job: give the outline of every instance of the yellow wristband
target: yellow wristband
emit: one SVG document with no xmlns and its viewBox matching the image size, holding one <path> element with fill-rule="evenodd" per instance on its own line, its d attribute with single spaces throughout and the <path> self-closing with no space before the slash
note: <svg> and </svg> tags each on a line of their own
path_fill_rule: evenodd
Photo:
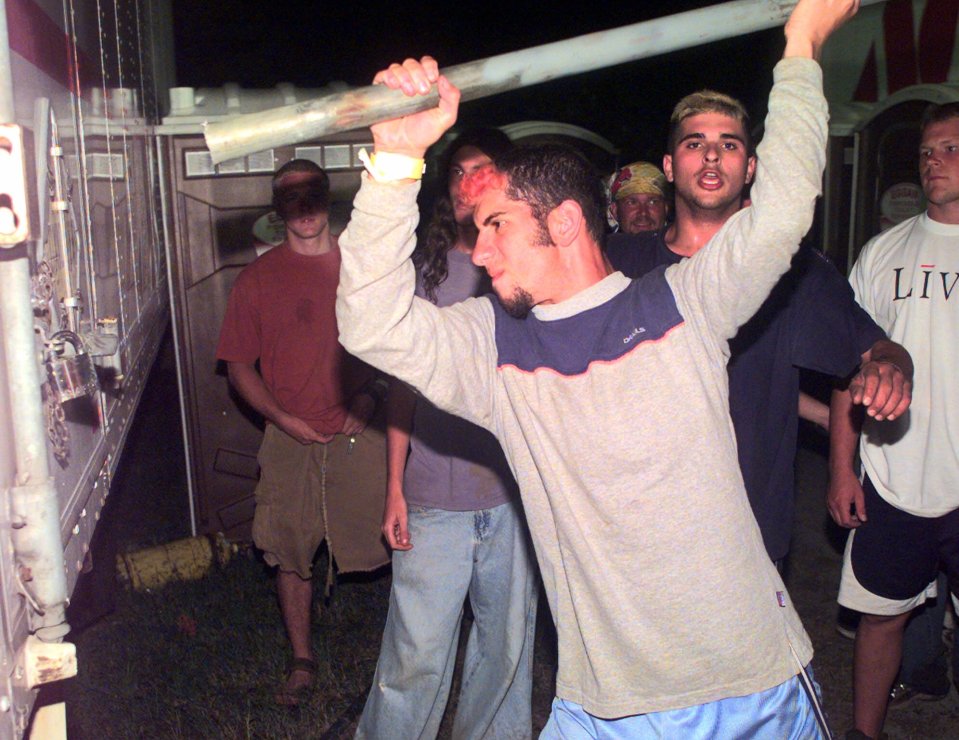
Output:
<svg viewBox="0 0 959 740">
<path fill-rule="evenodd" d="M 415 158 L 404 155 L 381 151 L 368 154 L 365 149 L 361 149 L 358 155 L 371 177 L 378 182 L 393 182 L 408 179 L 418 180 L 422 179 L 425 169 L 425 161 L 421 158 Z"/>
</svg>

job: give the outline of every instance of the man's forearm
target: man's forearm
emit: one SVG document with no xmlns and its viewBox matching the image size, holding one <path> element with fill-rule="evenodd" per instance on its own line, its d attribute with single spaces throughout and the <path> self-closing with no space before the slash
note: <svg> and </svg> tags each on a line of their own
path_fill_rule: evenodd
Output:
<svg viewBox="0 0 959 740">
<path fill-rule="evenodd" d="M 831 476 L 838 478 L 855 473 L 853 466 L 858 443 L 862 420 L 862 407 L 854 404 L 847 389 L 838 388 L 833 391 L 830 406 L 830 447 L 829 464 Z"/>
<path fill-rule="evenodd" d="M 236 362 L 228 362 L 228 373 L 230 382 L 244 400 L 267 420 L 277 424 L 280 416 L 284 413 L 267 387 L 254 365 Z"/>
<path fill-rule="evenodd" d="M 416 389 L 441 409 L 463 417 L 482 426 L 489 425 L 492 406 L 492 368 L 495 364 L 492 309 L 487 299 L 472 299 L 441 309 L 427 301 L 414 298 L 415 270 L 410 258 L 415 242 L 415 228 L 418 216 L 415 186 L 387 185 L 365 180 L 357 196 L 350 224 L 340 238 L 342 262 L 336 307 L 341 344 L 352 354 Z"/>
<path fill-rule="evenodd" d="M 394 379 L 391 383 L 386 407 L 387 421 L 387 495 L 402 495 L 402 488 L 410 441 L 413 416 L 416 401 L 414 393 L 403 383 Z"/>
<path fill-rule="evenodd" d="M 817 399 L 803 392 L 799 392 L 798 411 L 800 418 L 813 423 L 827 431 L 829 430 L 829 424 L 830 410 L 828 406 Z"/>
</svg>

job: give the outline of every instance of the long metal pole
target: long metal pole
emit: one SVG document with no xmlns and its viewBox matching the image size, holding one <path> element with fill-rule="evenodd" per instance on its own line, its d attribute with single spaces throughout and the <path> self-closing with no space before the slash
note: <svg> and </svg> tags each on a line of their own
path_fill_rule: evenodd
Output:
<svg viewBox="0 0 959 740">
<path fill-rule="evenodd" d="M 447 68 L 442 71 L 462 92 L 462 100 L 471 100 L 585 72 L 771 28 L 785 23 L 797 0 L 733 0 L 720 4 L 492 57 Z M 224 121 L 209 123 L 205 126 L 206 143 L 216 163 L 278 146 L 296 143 L 334 133 L 368 126 L 379 121 L 435 106 L 436 95 L 412 98 L 380 86 L 367 86 L 257 113 L 238 116 Z M 862 5 L 878 3 L 884 0 L 863 0 Z"/>
</svg>

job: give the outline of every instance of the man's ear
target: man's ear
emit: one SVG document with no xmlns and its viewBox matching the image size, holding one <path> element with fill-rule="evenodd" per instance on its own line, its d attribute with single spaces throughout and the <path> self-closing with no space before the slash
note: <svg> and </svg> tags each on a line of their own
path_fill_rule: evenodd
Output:
<svg viewBox="0 0 959 740">
<path fill-rule="evenodd" d="M 667 181 L 671 183 L 674 182 L 673 176 L 672 165 L 672 158 L 670 154 L 665 154 L 663 158 L 663 170 Z"/>
<path fill-rule="evenodd" d="M 582 209 L 578 203 L 569 199 L 564 201 L 551 211 L 547 217 L 547 225 L 550 238 L 553 244 L 560 246 L 567 246 L 573 242 L 582 229 L 584 220 Z"/>
<path fill-rule="evenodd" d="M 757 159 L 754 155 L 748 158 L 746 175 L 745 182 L 747 184 L 752 182 L 754 178 L 757 163 Z"/>
</svg>

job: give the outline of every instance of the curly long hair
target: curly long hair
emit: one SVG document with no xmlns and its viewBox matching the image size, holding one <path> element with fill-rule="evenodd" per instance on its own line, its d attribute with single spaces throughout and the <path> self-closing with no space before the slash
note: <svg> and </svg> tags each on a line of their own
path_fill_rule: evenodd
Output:
<svg viewBox="0 0 959 740">
<path fill-rule="evenodd" d="M 450 199 L 448 187 L 444 184 L 441 195 L 436 199 L 430 221 L 413 255 L 414 262 L 421 272 L 424 290 L 430 301 L 436 302 L 436 289 L 448 276 L 448 252 L 454 247 L 458 234 L 453 205 Z M 467 146 L 473 146 L 492 159 L 511 149 L 512 144 L 507 136 L 500 129 L 489 127 L 475 127 L 462 132 L 449 146 L 443 157 L 441 172 L 448 176 L 453 159 L 458 151 Z"/>
</svg>

